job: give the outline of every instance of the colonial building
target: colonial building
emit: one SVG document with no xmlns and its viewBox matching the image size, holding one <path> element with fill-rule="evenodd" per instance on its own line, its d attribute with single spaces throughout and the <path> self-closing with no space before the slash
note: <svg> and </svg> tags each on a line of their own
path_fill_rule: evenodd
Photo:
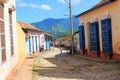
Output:
<svg viewBox="0 0 120 80">
<path fill-rule="evenodd" d="M 90 9 L 84 12 L 77 15 L 78 16 L 75 16 L 80 18 L 79 34 L 80 36 L 80 48 L 81 52 L 86 53 L 88 53 L 88 55 L 96 56 L 100 57 L 111 58 L 113 55 L 113 58 L 120 58 L 120 36 L 119 38 L 120 30 L 120 14 L 119 16 L 120 10 L 120 0 L 101 0 L 101 1 Z"/>
<path fill-rule="evenodd" d="M 64 37 L 59 37 L 61 38 L 56 39 L 54 43 L 56 44 L 54 45 L 60 47 L 61 46 L 66 47 L 70 47 L 71 45 L 71 37 L 69 36 L 62 36 Z"/>
<path fill-rule="evenodd" d="M 17 52 L 17 46 L 16 42 L 17 44 L 16 33 L 16 13 L 15 0 L 0 0 L 0 80 L 4 80 L 9 78 L 10 74 L 16 70 L 17 68 L 18 57 Z"/>
<path fill-rule="evenodd" d="M 27 54 L 30 54 L 35 53 L 42 50 L 50 50 L 50 34 L 48 34 L 31 25 L 32 24 L 28 24 L 23 22 L 18 21 L 19 24 L 23 30 L 26 36 L 25 40 L 26 38 L 26 50 Z"/>
</svg>

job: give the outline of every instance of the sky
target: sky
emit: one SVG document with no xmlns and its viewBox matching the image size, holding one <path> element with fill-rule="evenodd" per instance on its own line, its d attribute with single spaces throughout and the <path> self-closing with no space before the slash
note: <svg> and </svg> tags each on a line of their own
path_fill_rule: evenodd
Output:
<svg viewBox="0 0 120 80">
<path fill-rule="evenodd" d="M 68 14 L 69 15 L 69 7 L 67 3 L 68 3 L 68 0 L 16 0 L 16 8 L 17 16 L 17 20 L 28 23 L 38 22 L 48 18 L 55 18 L 55 19 L 68 17 L 68 16 L 64 16 L 64 14 Z M 76 15 L 85 11 L 89 9 L 99 2 L 101 0 L 71 0 L 72 4 L 72 14 L 75 15 Z"/>
</svg>

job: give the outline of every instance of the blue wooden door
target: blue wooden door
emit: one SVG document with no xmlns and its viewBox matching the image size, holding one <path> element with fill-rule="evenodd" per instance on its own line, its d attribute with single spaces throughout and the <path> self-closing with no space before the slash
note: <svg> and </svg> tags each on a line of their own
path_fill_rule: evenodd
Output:
<svg viewBox="0 0 120 80">
<path fill-rule="evenodd" d="M 31 45 L 30 36 L 28 40 L 29 44 L 29 53 L 33 53 L 31 51 Z"/>
<path fill-rule="evenodd" d="M 90 23 L 90 43 L 91 51 L 100 51 L 99 38 L 99 31 L 98 22 L 94 22 Z"/>
<path fill-rule="evenodd" d="M 79 27 L 79 39 L 80 45 L 80 49 L 85 50 L 85 37 L 84 26 L 82 25 L 80 26 Z"/>
<path fill-rule="evenodd" d="M 50 41 L 48 36 L 46 39 L 46 50 L 50 50 Z"/>
<path fill-rule="evenodd" d="M 106 53 L 112 53 L 112 36 L 111 23 L 111 19 L 110 18 L 106 18 L 108 19 L 101 20 L 102 34 L 102 44 L 103 52 Z"/>
<path fill-rule="evenodd" d="M 28 55 L 29 53 L 29 38 L 27 36 L 26 41 L 26 51 Z"/>
</svg>

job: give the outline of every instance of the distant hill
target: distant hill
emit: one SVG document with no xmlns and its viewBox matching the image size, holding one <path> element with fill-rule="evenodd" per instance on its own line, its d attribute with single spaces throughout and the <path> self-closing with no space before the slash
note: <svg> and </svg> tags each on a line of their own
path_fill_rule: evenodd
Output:
<svg viewBox="0 0 120 80">
<path fill-rule="evenodd" d="M 38 28 L 39 28 L 39 29 L 51 34 L 55 34 L 56 37 L 60 37 L 59 36 L 67 34 L 68 36 L 70 33 L 70 22 L 69 18 L 65 18 L 57 19 L 50 18 L 43 20 L 43 21 L 31 23 L 32 25 Z M 73 17 L 73 24 L 74 30 L 78 30 L 79 22 L 79 20 L 78 19 Z M 54 30 L 52 30 L 52 27 L 54 27 Z"/>
</svg>

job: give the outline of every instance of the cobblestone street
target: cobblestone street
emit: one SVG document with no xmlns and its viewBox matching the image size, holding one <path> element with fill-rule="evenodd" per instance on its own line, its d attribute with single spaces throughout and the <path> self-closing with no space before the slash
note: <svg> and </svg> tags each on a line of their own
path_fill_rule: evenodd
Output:
<svg viewBox="0 0 120 80">
<path fill-rule="evenodd" d="M 109 64 L 105 63 L 101 63 L 89 60 L 83 59 L 81 59 L 77 57 L 68 55 L 67 53 L 66 55 L 66 51 L 62 51 L 64 52 L 61 54 L 59 49 L 55 48 L 54 53 L 53 51 L 47 52 L 45 52 L 41 54 L 36 55 L 34 59 L 33 68 L 33 74 L 32 72 L 33 76 L 32 79 L 35 80 L 119 80 L 120 78 L 120 63 Z"/>
</svg>

